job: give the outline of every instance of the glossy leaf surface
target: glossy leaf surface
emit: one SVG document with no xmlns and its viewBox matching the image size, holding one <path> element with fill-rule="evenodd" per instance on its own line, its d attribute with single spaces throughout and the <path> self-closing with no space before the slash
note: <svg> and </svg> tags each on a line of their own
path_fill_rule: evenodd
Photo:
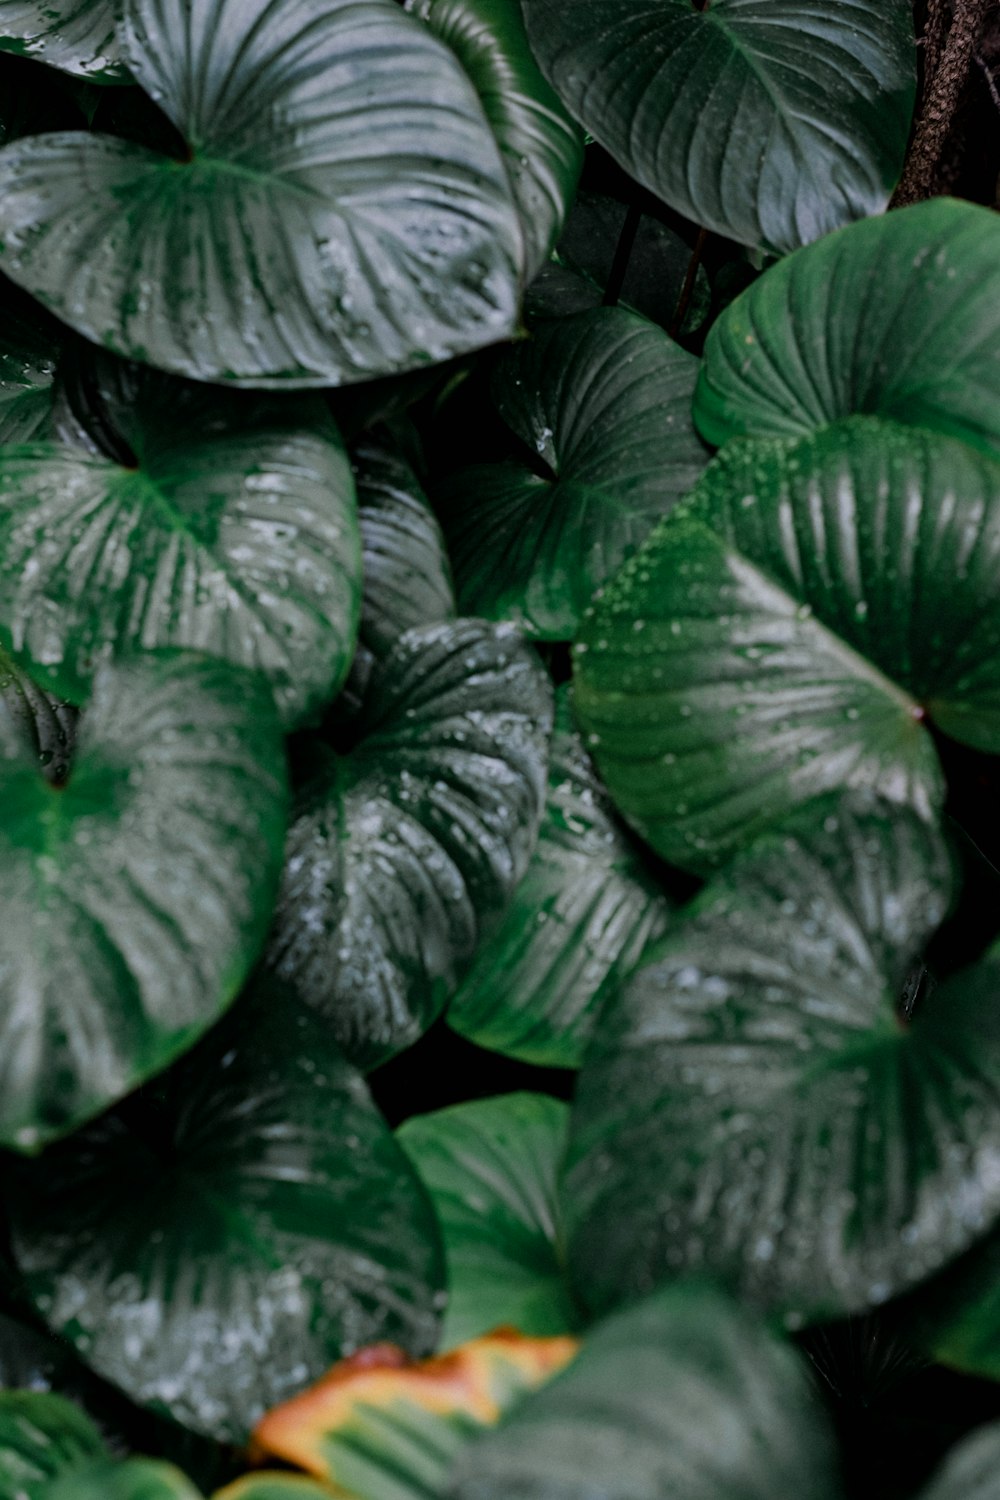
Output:
<svg viewBox="0 0 1000 1500">
<path fill-rule="evenodd" d="M 320 748 L 315 772 L 300 794 L 287 844 L 285 878 L 267 959 L 271 969 L 326 1021 L 358 1066 L 373 1067 L 416 1039 L 439 1014 L 482 937 L 499 921 L 528 864 L 542 813 L 552 708 L 548 677 L 514 629 L 469 619 L 409 630 L 380 664 L 369 688 L 352 753 L 343 757 Z"/>
<path fill-rule="evenodd" d="M 98 360 L 78 396 L 90 408 L 78 415 L 105 451 L 55 441 L 16 445 L 0 450 L 0 633 L 54 689 L 79 700 L 96 665 L 112 653 L 169 646 L 194 648 L 268 677 L 287 725 L 302 722 L 333 697 L 352 658 L 360 606 L 361 564 L 353 480 L 338 434 L 318 402 L 292 403 L 205 393 L 203 388 L 133 367 Z"/>
<path fill-rule="evenodd" d="M 451 1353 L 413 1364 L 391 1345 L 373 1346 L 333 1370 L 313 1389 L 269 1415 L 258 1425 L 254 1435 L 256 1450 L 287 1460 L 333 1483 L 337 1494 L 349 1493 L 355 1500 L 420 1500 L 445 1493 L 450 1461 L 478 1432 L 497 1423 L 503 1414 L 549 1379 L 575 1355 L 576 1341 L 569 1338 L 528 1339 L 504 1330 L 466 1344 Z"/>
<path fill-rule="evenodd" d="M 822 0 L 715 0 L 703 7 L 688 0 L 575 0 L 524 0 L 529 37 L 542 68 L 570 110 L 633 178 L 688 218 L 737 241 L 781 252 L 809 242 L 849 221 L 883 211 L 901 170 L 916 82 L 910 6 L 897 0 Z"/>
<path fill-rule="evenodd" d="M 828 427 L 794 445 L 771 441 L 736 444 L 719 454 L 689 505 L 674 513 L 607 588 L 582 630 L 576 661 L 575 707 L 589 747 L 618 806 L 662 854 L 679 864 L 699 869 L 716 862 L 768 822 L 824 791 L 849 786 L 868 788 L 928 815 L 941 806 L 942 772 L 924 721 L 985 752 L 1000 748 L 995 662 L 1000 634 L 1000 465 L 951 439 L 867 418 Z"/>
<path fill-rule="evenodd" d="M 514 327 L 521 256 L 520 231 L 501 157 L 474 90 L 448 49 L 392 0 L 224 0 L 208 8 L 174 0 L 127 0 L 123 37 L 129 70 L 179 130 L 188 150 L 181 160 L 109 135 L 52 133 L 13 143 L 0 157 L 0 267 L 79 332 L 123 355 L 198 379 L 262 386 L 333 385 L 371 378 L 456 354 L 504 337 Z"/>
<path fill-rule="evenodd" d="M 20 1171 L 8 1192 L 13 1250 L 29 1291 L 51 1326 L 70 1339 L 93 1368 L 141 1401 L 201 1432 L 240 1442 L 263 1411 L 315 1379 L 338 1358 L 377 1338 L 394 1338 L 419 1354 L 433 1347 L 437 1326 L 435 1300 L 442 1276 L 439 1240 L 430 1203 L 356 1073 L 342 1059 L 326 1025 L 291 1006 L 280 991 L 267 990 L 242 1003 L 163 1079 Z"/>
<path fill-rule="evenodd" d="M 269 691 L 260 679 L 185 653 L 163 653 L 100 669 L 82 722 L 67 779 L 53 785 L 28 746 L 1 742 L 0 899 L 5 914 L 0 954 L 0 1140 L 29 1151 L 78 1124 L 166 1065 L 215 1020 L 234 998 L 259 950 L 278 878 L 286 812 L 284 750 Z"/>
<path fill-rule="evenodd" d="M 524 243 L 524 275 L 530 280 L 548 258 L 571 203 L 583 164 L 583 137 L 542 74 L 530 50 L 519 0 L 407 0 L 407 8 L 426 18 L 433 32 L 453 49 L 475 86 L 502 152 L 519 216 Z"/>
<path fill-rule="evenodd" d="M 590 1332 L 577 1359 L 542 1391 L 514 1411 L 498 1432 L 484 1436 L 460 1455 L 446 1493 L 458 1500 L 661 1500 L 772 1500 L 779 1494 L 810 1500 L 835 1500 L 839 1493 L 834 1445 L 803 1368 L 791 1351 L 777 1342 L 758 1322 L 716 1293 L 681 1285 L 653 1296 L 606 1320 Z"/>
<path fill-rule="evenodd" d="M 375 662 L 387 653 L 406 629 L 454 618 L 456 609 L 451 572 L 441 529 L 420 484 L 407 461 L 388 447 L 365 441 L 353 452 L 364 582 L 358 644 L 338 711 L 356 712 L 362 703 Z"/>
<path fill-rule="evenodd" d="M 554 1335 L 576 1328 L 578 1319 L 563 1270 L 563 1236 L 557 1196 L 557 1174 L 566 1145 L 568 1106 L 543 1094 L 517 1093 L 457 1105 L 407 1120 L 396 1134 L 429 1191 L 442 1227 L 447 1262 L 449 1299 L 440 1344 L 445 1351 L 504 1324 L 528 1335 Z"/>
<path fill-rule="evenodd" d="M 121 59 L 121 47 L 117 29 L 122 7 L 114 0 L 0 0 L 0 50 L 30 57 L 85 79 L 100 82 L 127 82 L 128 75 Z"/>
<path fill-rule="evenodd" d="M 602 308 L 538 328 L 529 341 L 502 354 L 491 383 L 492 403 L 525 450 L 525 458 L 458 471 L 435 494 L 455 571 L 461 610 L 516 622 L 533 635 L 557 641 L 571 638 L 595 588 L 621 564 L 696 480 L 707 456 L 692 428 L 689 413 L 698 362 L 647 321 L 620 309 Z"/>
<path fill-rule="evenodd" d="M 986 963 L 951 980 L 929 995 L 907 1027 L 900 1010 L 903 981 L 915 956 L 946 910 L 950 867 L 940 837 L 912 814 L 863 799 L 826 799 L 764 836 L 707 886 L 678 925 L 609 1004 L 581 1075 L 565 1179 L 571 1256 L 581 1293 L 597 1308 L 612 1304 L 689 1269 L 725 1276 L 744 1296 L 799 1323 L 864 1310 L 922 1279 L 969 1246 L 997 1214 L 1000 1188 L 994 1167 L 1000 1138 L 1000 1025 L 996 1022 L 1000 965 Z"/>
<path fill-rule="evenodd" d="M 1000 454 L 1000 305 L 996 293 L 1000 227 L 993 212 L 966 202 L 936 199 L 848 228 L 776 264 L 725 310 L 709 334 L 695 405 L 696 422 L 707 441 L 719 445 L 738 435 L 794 437 L 853 414 L 869 414 L 959 437 L 986 452 Z"/>
<path fill-rule="evenodd" d="M 566 688 L 559 690 L 546 801 L 537 848 L 498 931 L 481 944 L 447 1010 L 448 1025 L 477 1044 L 542 1066 L 579 1067 L 604 991 L 615 987 L 669 922 L 670 904 L 615 819 L 606 793 L 572 723 Z"/>
</svg>

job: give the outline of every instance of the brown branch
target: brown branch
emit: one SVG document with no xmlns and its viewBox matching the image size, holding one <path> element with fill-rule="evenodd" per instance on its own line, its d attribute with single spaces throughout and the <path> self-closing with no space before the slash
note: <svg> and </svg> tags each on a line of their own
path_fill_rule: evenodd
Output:
<svg viewBox="0 0 1000 1500">
<path fill-rule="evenodd" d="M 997 0 L 955 0 L 951 26 L 941 43 L 943 18 L 948 8 L 948 0 L 931 0 L 925 37 L 925 81 L 920 113 L 901 181 L 892 201 L 895 208 L 922 200 L 933 195 L 937 173 L 988 16 L 996 8 Z"/>
</svg>

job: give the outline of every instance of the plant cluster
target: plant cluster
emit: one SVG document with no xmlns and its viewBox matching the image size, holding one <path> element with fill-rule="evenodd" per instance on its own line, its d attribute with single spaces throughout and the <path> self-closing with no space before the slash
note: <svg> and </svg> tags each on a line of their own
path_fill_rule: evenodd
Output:
<svg viewBox="0 0 1000 1500">
<path fill-rule="evenodd" d="M 872 0 L 0 0 L 0 1500 L 811 1500 L 1000 1500 L 1000 957 L 995 809 L 1000 732 L 1000 224 L 958 158 L 970 96 L 994 100 L 989 4 Z"/>
</svg>

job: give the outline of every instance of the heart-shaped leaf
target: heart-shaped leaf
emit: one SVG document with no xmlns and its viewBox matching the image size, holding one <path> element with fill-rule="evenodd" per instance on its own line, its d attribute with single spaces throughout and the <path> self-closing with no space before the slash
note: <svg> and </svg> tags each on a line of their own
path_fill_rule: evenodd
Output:
<svg viewBox="0 0 1000 1500">
<path fill-rule="evenodd" d="M 705 5 L 687 0 L 596 0 L 567 6 L 563 0 L 523 0 L 528 33 L 540 65 L 569 109 L 632 176 L 687 218 L 743 243 L 783 252 L 813 240 L 848 221 L 883 210 L 902 167 L 916 82 L 911 8 L 898 0 L 710 0 Z"/>
<path fill-rule="evenodd" d="M 202 1500 L 194 1485 L 173 1465 L 142 1459 L 119 1460 L 111 1455 L 94 1425 L 76 1406 L 58 1396 L 26 1390 L 0 1391 L 0 1500 Z"/>
<path fill-rule="evenodd" d="M 563 1272 L 563 1239 L 556 1191 L 558 1170 L 566 1145 L 568 1109 L 564 1103 L 541 1094 L 518 1093 L 462 1104 L 406 1120 L 396 1134 L 431 1194 L 444 1237 L 448 1277 L 448 1303 L 440 1346 L 445 1350 L 506 1324 L 527 1335 L 552 1335 L 574 1329 L 579 1321 Z"/>
<path fill-rule="evenodd" d="M 577 1341 L 566 1336 L 532 1340 L 505 1329 L 466 1344 L 449 1354 L 414 1363 L 393 1345 L 376 1345 L 331 1371 L 315 1388 L 267 1415 L 254 1431 L 255 1449 L 291 1462 L 330 1482 L 338 1495 L 350 1494 L 353 1500 L 421 1500 L 444 1495 L 450 1462 L 470 1440 L 559 1371 L 576 1353 Z"/>
<path fill-rule="evenodd" d="M 1000 227 L 995 214 L 970 203 L 937 199 L 847 228 L 773 266 L 725 310 L 710 331 L 695 403 L 696 423 L 707 440 L 719 446 L 735 435 L 795 437 L 852 414 L 865 413 L 950 434 L 993 454 L 1000 453 L 1000 280 Z"/>
<path fill-rule="evenodd" d="M 519 0 L 406 0 L 406 8 L 426 18 L 432 31 L 453 49 L 475 86 L 502 152 L 525 241 L 525 275 L 530 280 L 547 260 L 572 201 L 583 164 L 583 136 L 543 76 L 529 47 Z"/>
<path fill-rule="evenodd" d="M 55 133 L 16 142 L 0 154 L 0 267 L 82 334 L 130 358 L 195 378 L 261 386 L 330 385 L 371 378 L 478 347 L 504 337 L 514 326 L 522 255 L 520 230 L 500 154 L 472 86 L 447 48 L 393 0 L 328 0 L 319 11 L 312 0 L 220 0 L 208 8 L 176 0 L 127 0 L 123 38 L 129 69 L 182 134 L 188 153 L 180 160 L 113 136 Z"/>
<path fill-rule="evenodd" d="M 864 1309 L 915 1283 L 968 1247 L 999 1212 L 1000 964 L 987 963 L 938 987 L 906 1025 L 899 1003 L 908 966 L 945 910 L 950 866 L 938 834 L 910 812 L 858 799 L 824 799 L 760 838 L 708 886 L 607 1007 L 580 1078 L 565 1181 L 571 1260 L 582 1296 L 597 1307 L 608 1306 L 689 1268 L 723 1275 L 746 1296 L 800 1323 Z"/>
<path fill-rule="evenodd" d="M 128 74 L 121 60 L 121 51 L 117 30 L 121 9 L 116 0 L 0 0 L 0 50 L 36 58 L 51 66 L 95 82 L 127 82 Z"/>
<path fill-rule="evenodd" d="M 436 1302 L 443 1275 L 437 1225 L 425 1193 L 354 1070 L 344 1062 L 323 1021 L 291 1007 L 282 992 L 265 987 L 246 1000 L 161 1080 L 12 1176 L 7 1195 L 13 1250 L 28 1290 L 51 1326 L 73 1342 L 92 1368 L 145 1404 L 216 1438 L 241 1441 L 263 1411 L 315 1379 L 338 1358 L 373 1340 L 392 1337 L 419 1355 L 434 1346 L 437 1329 Z"/>
<path fill-rule="evenodd" d="M 99 670 L 81 724 L 68 776 L 53 785 L 29 750 L 0 741 L 0 904 L 5 915 L 0 941 L 0 1141 L 29 1151 L 75 1126 L 166 1065 L 229 1006 L 258 952 L 279 873 L 286 810 L 283 744 L 269 691 L 261 679 L 186 653 L 154 653 Z"/>
<path fill-rule="evenodd" d="M 954 1447 L 929 1486 L 920 1491 L 919 1500 L 1000 1500 L 1000 1423 L 993 1423 L 977 1430 Z"/>
<path fill-rule="evenodd" d="M 652 527 L 695 482 L 707 458 L 690 421 L 690 404 L 698 362 L 647 321 L 621 309 L 603 308 L 539 327 L 530 340 L 503 353 L 492 376 L 491 395 L 498 412 L 525 449 L 525 458 L 463 470 L 448 479 L 435 496 L 455 570 L 461 610 L 513 621 L 546 640 L 571 638 L 594 591 L 646 537 Z"/>
<path fill-rule="evenodd" d="M 497 1432 L 485 1435 L 460 1453 L 445 1493 L 454 1500 L 679 1500 L 770 1500 L 781 1494 L 805 1500 L 835 1500 L 839 1493 L 833 1440 L 800 1361 L 760 1324 L 714 1291 L 680 1285 L 661 1292 L 606 1320 L 588 1334 L 580 1355 L 562 1374 L 513 1411 Z"/>
<path fill-rule="evenodd" d="M 310 1006 L 323 1014 L 338 1039 L 358 1065 L 370 1068 L 416 1040 L 440 1012 L 482 937 L 499 921 L 529 862 L 542 813 L 552 708 L 549 681 L 537 660 L 511 627 L 461 620 L 410 630 L 377 667 L 357 726 L 358 744 L 348 756 L 317 748 L 317 767 L 300 794 L 288 840 L 285 877 L 268 954 L 268 965 Z"/>
<path fill-rule="evenodd" d="M 566 688 L 558 693 L 546 805 L 536 850 L 498 932 L 481 944 L 446 1012 L 450 1027 L 475 1042 L 532 1064 L 579 1068 L 604 990 L 614 988 L 668 923 L 670 906 L 660 887 L 645 871 L 631 843 L 613 817 L 610 802 L 572 725 Z"/>
<path fill-rule="evenodd" d="M 929 815 L 942 803 L 942 772 L 923 719 L 965 743 L 990 752 L 1000 751 L 1000 704 L 995 667 L 1000 629 L 1000 465 L 955 440 L 866 417 L 823 428 L 796 444 L 768 440 L 732 444 L 716 458 L 690 503 L 674 513 L 608 587 L 580 633 L 574 704 L 600 771 L 620 809 L 667 859 L 696 869 L 712 865 L 776 817 L 822 792 L 844 786 L 867 787 Z"/>
<path fill-rule="evenodd" d="M 79 699 L 96 664 L 115 651 L 188 646 L 268 676 L 287 724 L 302 722 L 332 698 L 351 664 L 360 605 L 361 565 L 353 480 L 336 430 L 320 404 L 311 398 L 299 403 L 205 392 L 203 387 L 100 359 L 87 373 L 87 410 L 79 414 L 104 452 L 53 440 L 0 449 L 0 638 L 31 661 L 38 676 L 68 697 Z"/>
</svg>

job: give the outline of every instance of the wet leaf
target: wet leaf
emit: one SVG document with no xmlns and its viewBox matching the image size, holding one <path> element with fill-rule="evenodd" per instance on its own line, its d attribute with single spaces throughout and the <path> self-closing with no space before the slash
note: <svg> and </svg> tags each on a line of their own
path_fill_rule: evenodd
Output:
<svg viewBox="0 0 1000 1500">
<path fill-rule="evenodd" d="M 613 816 L 610 802 L 572 724 L 566 688 L 558 692 L 546 804 L 536 850 L 499 930 L 481 944 L 446 1012 L 449 1026 L 476 1043 L 533 1064 L 561 1067 L 579 1067 L 604 994 L 618 985 L 651 941 L 660 936 L 669 922 L 670 904 L 658 883 L 644 869 L 636 851 Z"/>
<path fill-rule="evenodd" d="M 564 1184 L 571 1259 L 580 1293 L 595 1308 L 607 1307 L 688 1270 L 723 1276 L 744 1297 L 798 1324 L 864 1310 L 917 1283 L 970 1245 L 999 1213 L 1000 1186 L 995 1167 L 1000 1142 L 1000 1029 L 997 1007 L 1000 966 L 987 962 L 938 986 L 906 1026 L 897 1008 L 908 967 L 946 911 L 950 885 L 949 860 L 939 834 L 909 812 L 857 797 L 816 802 L 764 836 L 713 880 L 610 1003 L 580 1076 Z"/>
<path fill-rule="evenodd" d="M 930 1484 L 920 1491 L 919 1500 L 1000 1500 L 1000 1424 L 995 1423 L 980 1428 L 957 1444 L 951 1451 Z"/>
<path fill-rule="evenodd" d="M 288 839 L 284 882 L 267 958 L 269 966 L 305 1003 L 323 1015 L 352 1060 L 369 1069 L 415 1041 L 440 1013 L 483 936 L 498 923 L 529 863 L 542 812 L 551 717 L 551 691 L 543 669 L 513 629 L 470 619 L 410 629 L 377 667 L 356 729 L 357 746 L 348 756 L 318 748 L 316 771 L 300 792 Z"/>
<path fill-rule="evenodd" d="M 856 218 L 882 212 L 901 170 L 908 137 L 915 82 L 913 23 L 909 5 L 898 0 L 822 0 L 714 0 L 703 6 L 687 0 L 575 0 L 524 0 L 528 34 L 541 67 L 571 112 L 635 179 L 688 218 L 742 243 L 786 252 Z"/>
<path fill-rule="evenodd" d="M 520 231 L 501 157 L 474 90 L 449 50 L 393 0 L 328 0 L 320 13 L 310 0 L 223 0 L 207 9 L 176 0 L 129 0 L 122 37 L 129 70 L 179 131 L 187 150 L 179 159 L 109 135 L 51 133 L 16 142 L 0 154 L 0 268 L 83 335 L 125 356 L 198 379 L 259 386 L 329 386 L 392 373 L 494 342 L 513 330 L 522 253 Z"/>
<path fill-rule="evenodd" d="M 5 915 L 0 942 L 0 1140 L 29 1151 L 79 1124 L 156 1072 L 192 1043 L 230 1004 L 257 955 L 276 886 L 286 814 L 283 746 L 269 691 L 260 679 L 186 653 L 152 653 L 98 671 L 65 782 L 53 783 L 24 741 L 0 742 L 2 799 L 0 900 Z"/>
<path fill-rule="evenodd" d="M 0 0 L 0 50 L 34 58 L 79 77 L 99 82 L 128 82 L 117 29 L 121 15 L 121 5 L 115 0 Z"/>
<path fill-rule="evenodd" d="M 396 1134 L 431 1194 L 444 1236 L 448 1277 L 448 1304 L 440 1344 L 445 1351 L 504 1324 L 532 1336 L 562 1334 L 576 1328 L 579 1320 L 565 1278 L 561 1215 L 557 1200 L 557 1173 L 566 1145 L 568 1106 L 543 1094 L 514 1093 L 457 1105 L 407 1120 Z"/>
<path fill-rule="evenodd" d="M 170 377 L 99 358 L 78 382 L 76 418 L 91 446 L 55 440 L 15 445 L 0 449 L 0 635 L 51 688 L 78 701 L 96 665 L 114 652 L 188 646 L 268 677 L 287 726 L 315 716 L 344 680 L 353 653 L 360 605 L 361 563 L 353 479 L 337 431 L 318 400 L 296 402 L 213 393 Z"/>
<path fill-rule="evenodd" d="M 492 403 L 525 450 L 525 457 L 458 471 L 433 495 L 445 529 L 462 611 L 514 621 L 533 635 L 552 640 L 571 639 L 595 589 L 639 546 L 651 529 L 694 484 L 708 456 L 692 429 L 689 411 L 698 362 L 647 321 L 621 309 L 601 308 L 539 327 L 529 341 L 503 353 L 491 381 Z"/>
<path fill-rule="evenodd" d="M 665 858 L 688 868 L 710 868 L 771 821 L 823 792 L 844 787 L 867 788 L 932 817 L 943 802 L 943 775 L 925 720 L 961 742 L 989 752 L 1000 749 L 1000 708 L 994 667 L 1000 636 L 1000 465 L 954 439 L 858 417 L 790 444 L 771 440 L 733 444 L 717 456 L 691 501 L 667 520 L 608 586 L 581 630 L 575 663 L 575 707 L 588 747 L 619 809 Z"/>
<path fill-rule="evenodd" d="M 525 276 L 529 280 L 547 260 L 572 201 L 583 164 L 583 136 L 540 71 L 529 47 L 519 0 L 406 0 L 406 8 L 426 18 L 432 31 L 453 49 L 475 86 L 500 147 L 520 221 L 525 250 Z"/>
<path fill-rule="evenodd" d="M 397 1339 L 418 1355 L 432 1348 L 437 1334 L 436 1300 L 443 1276 L 437 1227 L 428 1199 L 359 1078 L 342 1058 L 327 1026 L 271 988 L 249 997 L 161 1080 L 15 1174 L 7 1195 L 14 1253 L 28 1290 L 48 1323 L 72 1342 L 91 1367 L 137 1400 L 199 1431 L 240 1443 L 265 1409 L 301 1389 L 338 1359 L 377 1338 Z"/>
<path fill-rule="evenodd" d="M 696 423 L 707 441 L 719 445 L 738 435 L 794 437 L 853 414 L 864 413 L 958 437 L 988 453 L 1000 454 L 1000 365 L 1000 302 L 996 296 L 1000 230 L 995 214 L 970 203 L 936 199 L 845 229 L 773 266 L 725 310 L 710 332 L 695 402 Z"/>
</svg>

